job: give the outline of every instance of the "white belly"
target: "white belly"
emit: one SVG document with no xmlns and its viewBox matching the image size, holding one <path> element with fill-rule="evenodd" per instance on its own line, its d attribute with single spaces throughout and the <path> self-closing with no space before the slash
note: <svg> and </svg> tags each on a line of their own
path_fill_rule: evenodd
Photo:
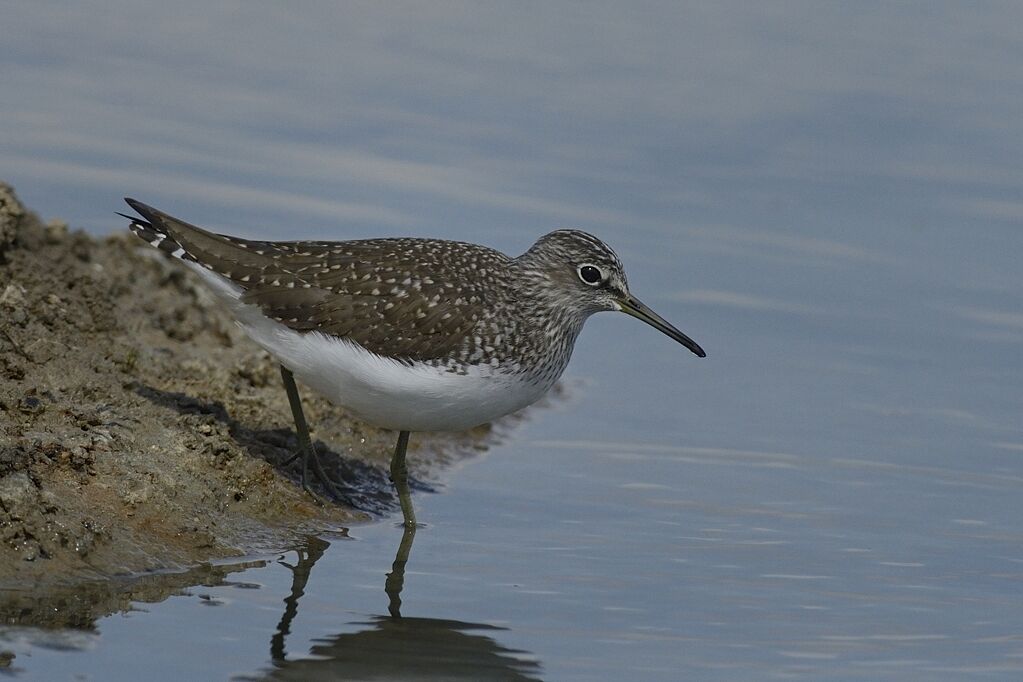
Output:
<svg viewBox="0 0 1023 682">
<path fill-rule="evenodd" d="M 376 355 L 353 343 L 314 332 L 301 334 L 260 315 L 258 322 L 242 321 L 242 326 L 253 339 L 293 372 L 303 383 L 373 425 L 390 429 L 416 431 L 461 430 L 488 422 L 533 403 L 546 392 L 546 387 L 519 380 L 516 375 L 502 374 L 490 368 L 473 368 L 465 375 L 453 373 L 421 363 L 410 366 Z"/>
<path fill-rule="evenodd" d="M 483 424 L 520 409 L 538 400 L 551 386 L 528 381 L 523 374 L 512 374 L 489 367 L 470 367 L 468 374 L 457 374 L 421 363 L 409 366 L 375 354 L 352 342 L 315 332 L 300 333 L 264 316 L 258 308 L 239 301 L 241 290 L 229 281 L 194 263 L 184 261 L 208 283 L 217 297 L 227 304 L 239 324 L 254 341 L 273 355 L 305 384 L 374 426 L 396 430 L 419 431 L 460 430 Z"/>
</svg>

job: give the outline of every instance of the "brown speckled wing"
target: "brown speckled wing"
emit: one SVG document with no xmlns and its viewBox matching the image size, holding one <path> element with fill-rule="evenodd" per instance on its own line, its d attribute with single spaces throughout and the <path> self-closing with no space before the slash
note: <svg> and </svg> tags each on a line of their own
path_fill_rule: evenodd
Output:
<svg viewBox="0 0 1023 682">
<path fill-rule="evenodd" d="M 487 247 L 440 240 L 402 238 L 330 242 L 273 242 L 249 240 L 211 233 L 132 199 L 128 203 L 152 223 L 132 226 L 165 240 L 159 247 L 171 253 L 181 247 L 186 257 L 234 282 L 244 290 L 243 300 L 258 306 L 268 316 L 299 332 L 315 331 L 352 340 L 373 352 L 406 360 L 466 359 L 483 343 L 476 331 L 490 308 L 501 306 L 492 289 L 488 301 L 487 287 L 508 274 L 509 258 Z"/>
<path fill-rule="evenodd" d="M 297 331 L 316 331 L 352 340 L 371 351 L 401 359 L 427 361 L 463 357 L 472 352 L 477 337 L 473 331 L 486 312 L 485 281 L 508 262 L 503 255 L 486 249 L 469 263 L 465 258 L 464 245 L 436 240 L 388 239 L 334 243 L 310 242 L 262 244 L 266 253 L 272 253 L 273 264 L 263 270 L 258 282 L 247 290 L 243 299 L 259 306 L 269 316 Z M 481 261 L 493 264 L 490 269 L 480 267 Z"/>
<path fill-rule="evenodd" d="M 349 339 L 376 353 L 401 359 L 426 361 L 460 356 L 465 336 L 470 335 L 478 317 L 448 302 L 439 301 L 427 309 L 424 299 L 413 297 L 398 299 L 388 294 L 374 295 L 339 293 L 317 287 L 282 288 L 278 286 L 259 285 L 245 292 L 243 300 L 258 305 L 265 314 L 292 329 L 302 332 L 318 331 L 330 335 Z M 388 307 L 395 299 L 398 304 Z"/>
</svg>

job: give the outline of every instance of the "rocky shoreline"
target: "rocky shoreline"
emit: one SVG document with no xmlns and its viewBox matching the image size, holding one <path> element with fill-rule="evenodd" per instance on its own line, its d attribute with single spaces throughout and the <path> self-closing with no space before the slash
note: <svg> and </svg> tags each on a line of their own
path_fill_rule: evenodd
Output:
<svg viewBox="0 0 1023 682">
<path fill-rule="evenodd" d="M 186 572 L 213 560 L 262 554 L 289 546 L 305 533 L 325 531 L 393 511 L 395 503 L 385 468 L 393 443 L 393 434 L 367 427 L 308 391 L 303 391 L 306 410 L 326 466 L 347 489 L 347 504 L 320 506 L 298 486 L 298 463 L 284 466 L 295 450 L 295 435 L 276 363 L 246 339 L 188 272 L 126 232 L 99 239 L 56 222 L 44 223 L 21 206 L 10 186 L 0 184 L 0 594 L 23 604 L 26 594 L 76 583 L 158 572 Z M 488 426 L 469 433 L 415 438 L 410 451 L 414 477 L 422 489 L 439 467 L 485 448 L 495 434 Z"/>
</svg>

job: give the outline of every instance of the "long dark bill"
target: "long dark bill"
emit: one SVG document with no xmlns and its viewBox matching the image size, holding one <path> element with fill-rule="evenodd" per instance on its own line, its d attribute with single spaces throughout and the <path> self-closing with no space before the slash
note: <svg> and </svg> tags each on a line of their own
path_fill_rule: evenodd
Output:
<svg viewBox="0 0 1023 682">
<path fill-rule="evenodd" d="M 622 311 L 650 325 L 686 347 L 699 357 L 706 357 L 705 351 L 694 341 L 665 320 L 651 309 L 636 298 L 631 296 L 620 303 Z"/>
</svg>

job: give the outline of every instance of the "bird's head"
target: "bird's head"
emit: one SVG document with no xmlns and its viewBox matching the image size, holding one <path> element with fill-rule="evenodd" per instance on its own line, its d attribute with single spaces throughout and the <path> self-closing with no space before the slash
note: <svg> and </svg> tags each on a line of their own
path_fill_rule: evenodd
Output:
<svg viewBox="0 0 1023 682">
<path fill-rule="evenodd" d="M 642 320 L 683 345 L 699 357 L 706 357 L 703 349 L 691 339 L 666 321 L 630 293 L 623 265 L 613 250 L 596 237 L 578 230 L 557 230 L 541 237 L 529 250 L 518 259 L 520 265 L 531 271 L 535 280 L 547 296 L 553 297 L 560 305 L 584 317 L 599 311 L 620 311 Z"/>
</svg>

